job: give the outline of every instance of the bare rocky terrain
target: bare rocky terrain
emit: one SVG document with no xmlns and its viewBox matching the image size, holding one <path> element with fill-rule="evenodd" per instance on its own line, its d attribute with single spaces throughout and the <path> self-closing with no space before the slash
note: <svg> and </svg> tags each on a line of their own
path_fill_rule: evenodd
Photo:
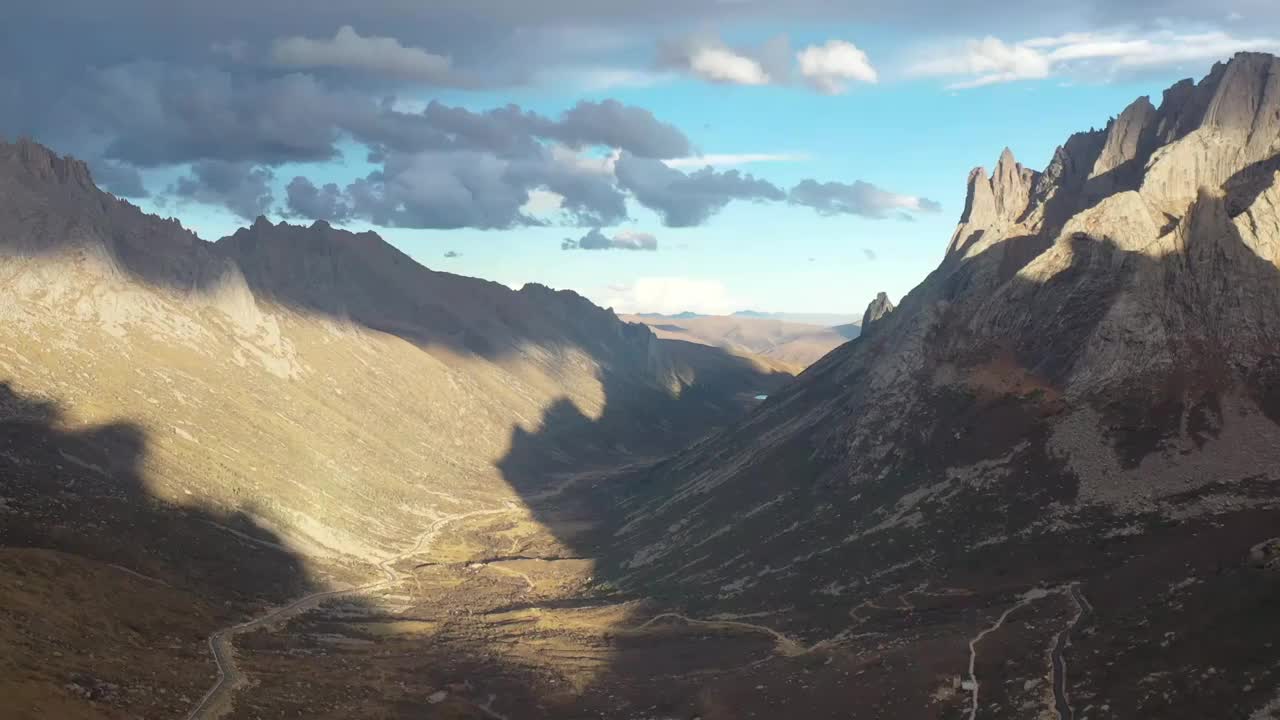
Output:
<svg viewBox="0 0 1280 720">
<path fill-rule="evenodd" d="M 1257 559 L 1280 532 L 1280 434 L 1275 367 L 1280 348 L 1280 226 L 1275 221 L 1280 192 L 1280 59 L 1248 52 L 1167 90 L 1158 107 L 1142 97 L 1101 129 L 1071 136 L 1042 173 L 1021 166 L 1006 149 L 990 174 L 979 167 L 970 176 L 966 207 L 942 265 L 893 309 L 878 300 L 868 310 L 863 336 L 826 356 L 741 423 L 667 460 L 627 485 L 602 571 L 626 590 L 666 599 L 688 615 L 727 613 L 755 617 L 805 643 L 821 643 L 864 665 L 859 681 L 860 717 L 1273 717 L 1280 680 L 1280 578 Z"/>
<path fill-rule="evenodd" d="M 833 350 L 794 379 L 712 345 L 664 340 L 571 294 L 531 285 L 520 291 L 427 270 L 372 235 L 259 222 L 213 245 L 96 190 L 82 165 L 27 142 L 0 146 L 0 690 L 17 717 L 332 718 L 1134 718 L 1280 718 L 1280 329 L 1280 59 L 1244 53 L 1166 91 L 1158 106 L 1141 98 L 1101 129 L 1071 136 L 1043 172 L 1020 166 L 1010 152 L 970 175 L 966 207 L 942 265 L 895 307 L 881 296 L 867 309 L 862 336 Z"/>
</svg>

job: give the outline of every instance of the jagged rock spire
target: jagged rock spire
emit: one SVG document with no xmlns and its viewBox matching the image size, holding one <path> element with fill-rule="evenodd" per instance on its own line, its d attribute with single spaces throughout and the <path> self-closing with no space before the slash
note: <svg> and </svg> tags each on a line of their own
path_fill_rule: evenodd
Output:
<svg viewBox="0 0 1280 720">
<path fill-rule="evenodd" d="M 1017 221 L 1027 208 L 1035 174 L 1017 162 L 1011 150 L 1007 146 L 1001 153 L 990 182 L 997 216 L 1001 220 L 1012 222 Z"/>
<path fill-rule="evenodd" d="M 882 291 L 870 302 L 863 316 L 861 327 L 861 334 L 866 335 L 872 326 L 884 317 L 893 311 L 895 307 L 885 292 Z"/>
<path fill-rule="evenodd" d="M 1020 221 L 1027 212 L 1031 201 L 1033 189 L 1037 187 L 1038 174 L 1017 162 L 1011 150 L 1006 146 L 997 161 L 994 172 L 988 177 L 984 167 L 973 168 L 968 177 L 965 208 L 960 220 L 960 225 L 952 239 L 949 254 L 966 250 L 970 244 L 996 228 L 1006 227 Z"/>
</svg>

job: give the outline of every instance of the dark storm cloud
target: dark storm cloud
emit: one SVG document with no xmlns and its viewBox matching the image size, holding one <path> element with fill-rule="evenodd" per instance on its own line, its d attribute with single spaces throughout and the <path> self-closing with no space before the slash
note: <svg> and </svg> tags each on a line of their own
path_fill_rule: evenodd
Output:
<svg viewBox="0 0 1280 720">
<path fill-rule="evenodd" d="M 928 199 L 886 191 L 868 182 L 857 180 L 851 183 L 831 182 L 820 182 L 807 178 L 792 188 L 787 199 L 793 204 L 809 207 L 824 215 L 850 214 L 873 218 L 887 218 L 891 213 L 922 212 L 938 212 L 941 206 L 936 202 Z"/>
<path fill-rule="evenodd" d="M 638 202 L 659 214 L 665 225 L 672 227 L 685 227 L 699 225 L 734 200 L 764 201 L 785 199 L 786 195 L 782 190 L 767 181 L 733 170 L 720 172 L 707 167 L 688 174 L 672 168 L 657 160 L 637 157 L 624 153 L 617 161 L 615 170 L 618 184 L 632 193 Z"/>
<path fill-rule="evenodd" d="M 596 167 L 576 163 L 577 156 L 564 157 L 536 144 L 528 155 L 511 158 L 480 150 L 454 150 L 411 153 L 392 152 L 383 158 L 382 168 L 340 189 L 333 183 L 319 189 L 307 178 L 295 177 L 287 187 L 287 210 L 295 216 L 339 222 L 358 218 L 382 226 L 440 229 L 468 227 L 491 229 L 544 225 L 548 222 L 524 210 L 533 189 L 545 189 L 561 195 L 564 219 L 575 225 L 614 224 L 627 219 L 625 196 L 615 185 L 612 175 Z"/>
<path fill-rule="evenodd" d="M 579 239 L 565 238 L 560 245 L 563 250 L 605 250 L 616 249 L 655 251 L 659 248 L 656 237 L 649 233 L 630 231 L 620 231 L 612 237 L 608 237 L 598 228 L 593 228 Z"/>
<path fill-rule="evenodd" d="M 352 210 L 346 196 L 336 183 L 328 183 L 319 188 L 305 177 L 296 176 L 286 185 L 286 201 L 285 214 L 292 216 L 341 224 L 351 218 Z"/>
<path fill-rule="evenodd" d="M 322 87 L 314 78 L 297 74 L 262 79 L 250 78 L 212 67 L 176 67 L 146 60 L 93 71 L 79 96 L 72 101 L 85 109 L 83 132 L 95 132 L 111 137 L 104 152 L 109 158 L 145 168 L 204 160 L 241 161 L 273 165 L 291 161 L 315 161 L 333 158 L 339 133 L 338 121 L 355 98 L 344 98 Z"/>
<path fill-rule="evenodd" d="M 108 160 L 99 158 L 88 160 L 92 176 L 98 185 L 117 196 L 135 199 L 149 197 L 151 193 L 145 188 L 141 174 L 136 168 Z"/>
<path fill-rule="evenodd" d="M 537 139 L 555 140 L 574 148 L 600 145 L 625 150 L 641 157 L 670 158 L 688 155 L 691 151 L 690 141 L 677 127 L 660 121 L 648 110 L 623 104 L 611 98 L 598 102 L 580 101 L 556 120 L 510 105 L 483 112 L 476 112 L 431 101 L 421 114 L 421 121 L 427 130 L 454 138 L 459 145 L 473 149 L 488 149 L 503 155 L 528 153 L 535 149 Z"/>
<path fill-rule="evenodd" d="M 519 211 L 532 189 L 544 188 L 562 195 L 565 218 L 579 225 L 613 224 L 626 219 L 625 197 L 608 174 L 588 171 L 557 159 L 544 142 L 557 141 L 573 147 L 607 146 L 645 155 L 671 156 L 689 152 L 690 142 L 677 128 L 657 120 L 650 112 L 611 100 L 579 103 L 555 119 L 508 105 L 481 113 L 432 101 L 421 112 L 398 111 L 392 103 L 325 86 L 311 76 L 295 74 L 265 78 L 211 67 L 189 68 L 139 61 L 94 72 L 76 103 L 84 109 L 74 115 L 85 119 L 82 135 L 109 137 L 101 154 L 110 161 L 110 178 L 122 193 L 137 195 L 141 181 L 135 169 L 193 163 L 250 163 L 267 166 L 337 158 L 339 141 L 345 137 L 366 145 L 383 169 L 341 192 L 333 187 L 317 189 L 307 181 L 290 183 L 286 208 L 291 215 L 341 222 L 356 216 L 406 227 L 470 227 L 498 228 L 541 223 Z M 229 193 L 199 192 L 187 182 L 187 196 L 203 200 L 243 199 Z M 243 202 L 230 209 L 242 214 Z"/>
<path fill-rule="evenodd" d="M 522 208 L 529 200 L 529 187 L 510 176 L 510 163 L 492 154 L 474 151 L 455 151 L 438 153 L 398 154 L 390 156 L 384 164 L 385 168 L 349 185 L 346 191 L 355 216 L 377 225 L 393 227 L 451 229 L 466 227 L 485 229 L 508 228 L 521 225 L 539 225 L 543 222 L 523 212 Z"/>
<path fill-rule="evenodd" d="M 686 135 L 674 126 L 660 121 L 648 110 L 623 104 L 612 98 L 599 102 L 582 101 L 563 114 L 559 123 L 545 131 L 545 136 L 558 140 L 572 147 L 591 145 L 602 145 L 621 149 L 639 157 L 652 158 L 674 158 L 691 154 L 691 147 Z"/>
<path fill-rule="evenodd" d="M 53 3 L 20 3 L 0 24 L 0 67 L 22 70 L 0 74 L 0 135 L 27 135 L 88 159 L 104 187 L 127 196 L 146 194 L 139 169 L 193 167 L 172 189 L 184 198 L 223 204 L 240 215 L 270 207 L 269 167 L 336 160 L 352 143 L 379 168 L 358 181 L 318 185 L 305 178 L 288 183 L 282 203 L 288 214 L 340 222 L 358 219 L 407 227 L 510 227 L 548 222 L 523 210 L 532 190 L 548 190 L 564 197 L 557 220 L 590 228 L 625 221 L 629 194 L 674 226 L 699 225 L 734 200 L 780 201 L 786 192 L 751 175 L 705 169 L 686 174 L 657 161 L 696 154 L 687 135 L 644 109 L 608 99 L 581 102 L 558 115 L 544 115 L 510 104 L 483 112 L 436 102 L 412 109 L 387 98 L 448 86 L 499 88 L 545 81 L 544 70 L 605 67 L 621 53 L 649 67 L 662 39 L 753 20 L 927 20 L 956 33 L 964 30 L 955 20 L 979 26 L 976 0 L 895 4 L 798 0 L 782 10 L 767 3 L 714 0 L 654 0 L 647 2 L 456 0 L 412 4 L 403 0 L 331 0 L 298 12 L 296 4 L 263 0 L 176 4 L 159 0 L 59 0 Z M 624 151 L 615 168 L 593 169 L 566 160 L 548 148 L 553 144 L 586 149 L 594 158 L 607 149 Z M 1033 0 L 1005 11 L 1002 22 L 1021 16 L 1047 25 L 1060 3 Z M 810 198 L 792 191 L 798 203 L 833 214 L 858 203 Z M 763 67 L 783 67 L 784 41 L 753 51 Z M 1075 6 L 1065 13 L 1089 15 L 1092 5 Z M 911 212 L 930 210 L 923 199 Z"/>
<path fill-rule="evenodd" d="M 613 175 L 604 170 L 584 167 L 570 159 L 545 151 L 530 162 L 522 163 L 513 168 L 511 177 L 529 189 L 544 188 L 561 196 L 561 206 L 564 219 L 573 225 L 584 226 L 614 225 L 627 219 L 626 196 L 616 185 Z"/>
<path fill-rule="evenodd" d="M 250 163 L 207 160 L 193 164 L 189 175 L 179 178 L 170 189 L 171 193 L 180 198 L 226 207 L 240 217 L 251 220 L 269 210 L 274 199 L 270 186 L 273 175 L 269 169 L 255 166 Z"/>
<path fill-rule="evenodd" d="M 541 51 L 569 52 L 579 48 L 564 47 L 567 27 L 584 36 L 577 44 L 589 45 L 606 32 L 649 32 L 670 28 L 692 29 L 738 22 L 794 20 L 857 21 L 867 23 L 911 23 L 914 28 L 960 32 L 981 29 L 992 32 L 1012 24 L 1046 23 L 1061 18 L 1077 18 L 1082 22 L 1117 18 L 1144 21 L 1160 17 L 1188 17 L 1217 20 L 1231 10 L 1256 19 L 1276 20 L 1277 10 L 1269 0 L 1235 0 L 1228 9 L 1194 0 L 1082 0 L 1072 3 L 1036 0 L 1002 6 L 997 16 L 987 0 L 905 0 L 893 4 L 872 0 L 793 0 L 785 4 L 715 0 L 649 0 L 641 3 L 618 0 L 541 0 L 535 3 L 506 0 L 434 0 L 429 4 L 396 0 L 335 0 L 308 4 L 306 13 L 297 12 L 297 4 L 267 0 L 224 0 L 214 3 L 174 4 L 165 0 L 118 0 L 107 5 L 97 0 L 61 0 L 14 10 L 22 18 L 72 19 L 108 25 L 106 29 L 134 28 L 133 36 L 160 34 L 139 32 L 160 17 L 184 40 L 201 36 L 226 41 L 253 28 L 259 38 L 273 39 L 289 37 L 332 38 L 339 27 L 352 24 L 364 36 L 394 37 L 403 46 L 453 58 L 456 65 L 469 49 L 471 57 L 493 56 L 501 38 L 509 45 L 526 45 Z M 162 37 L 147 42 L 164 43 Z"/>
<path fill-rule="evenodd" d="M 296 36 L 278 39 L 273 43 L 271 54 L 273 61 L 282 66 L 307 69 L 322 68 L 335 68 L 432 84 L 449 84 L 452 80 L 452 61 L 449 57 L 429 52 L 423 48 L 406 46 L 393 37 L 362 35 L 350 25 L 342 25 L 332 38 L 315 38 Z"/>
</svg>

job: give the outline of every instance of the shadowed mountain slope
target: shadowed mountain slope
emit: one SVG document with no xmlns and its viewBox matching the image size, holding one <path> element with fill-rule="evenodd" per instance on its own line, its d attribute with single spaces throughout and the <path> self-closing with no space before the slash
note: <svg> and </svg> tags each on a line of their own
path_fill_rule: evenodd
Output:
<svg viewBox="0 0 1280 720">
<path fill-rule="evenodd" d="M 790 378 L 714 348 L 659 341 L 644 325 L 629 324 L 573 293 L 530 284 L 521 290 L 426 269 L 373 234 L 272 224 L 264 219 L 214 244 L 97 189 L 83 164 L 28 141 L 0 145 L 0 566 L 9 631 L 0 641 L 0 661 L 18 717 L 185 717 L 212 683 L 211 633 L 310 593 L 358 587 L 395 573 L 383 592 L 344 600 L 362 614 L 402 603 L 414 556 L 457 520 L 497 512 L 517 517 L 526 497 L 544 493 L 571 470 L 650 461 L 726 424 Z M 237 699 L 237 712 L 250 713 L 289 694 Z M 34 635 L 21 630 L 41 607 L 47 610 Z M 139 620 L 120 592 L 153 615 Z M 309 693 L 320 704 L 345 693 Z M 483 693 L 460 703 L 474 713 Z"/>
<path fill-rule="evenodd" d="M 767 617 L 772 626 L 817 641 L 862 646 L 864 658 L 936 660 L 912 672 L 876 670 L 866 680 L 896 683 L 897 692 L 870 700 L 868 716 L 1079 717 L 1087 704 L 1122 717 L 1248 716 L 1274 699 L 1280 676 L 1273 651 L 1280 629 L 1268 606 L 1280 599 L 1280 577 L 1251 561 L 1280 530 L 1280 225 L 1275 221 L 1280 200 L 1280 59 L 1243 53 L 1197 82 L 1170 87 L 1158 108 L 1141 98 L 1101 130 L 1071 136 L 1042 173 L 1023 168 L 1006 149 L 992 173 L 973 171 L 965 210 L 943 263 L 892 312 L 874 319 L 874 328 L 816 363 L 743 422 L 694 446 L 633 481 L 622 503 L 609 575 L 625 587 L 661 595 L 693 614 L 722 613 Z M 1185 685 L 1173 675 L 1180 665 L 1210 675 L 1225 668 L 1248 683 Z"/>
<path fill-rule="evenodd" d="M 671 355 L 643 325 L 625 323 L 573 293 L 530 284 L 518 292 L 497 284 L 428 270 L 371 233 L 354 234 L 319 223 L 308 228 L 259 222 L 213 244 L 96 189 L 83 164 L 27 141 L 0 146 L 0 368 L 22 393 L 58 398 L 86 423 L 128 418 L 156 436 L 159 496 L 200 499 L 234 511 L 253 501 L 259 519 L 321 552 L 373 560 L 438 505 L 512 493 L 494 468 L 515 424 L 534 431 L 543 410 L 565 399 L 588 417 L 600 417 L 608 392 L 617 409 L 678 419 L 662 425 L 638 422 L 592 442 L 642 456 L 669 450 L 736 416 L 752 393 L 768 391 L 786 377 L 757 370 L 723 352 L 693 361 Z"/>
</svg>

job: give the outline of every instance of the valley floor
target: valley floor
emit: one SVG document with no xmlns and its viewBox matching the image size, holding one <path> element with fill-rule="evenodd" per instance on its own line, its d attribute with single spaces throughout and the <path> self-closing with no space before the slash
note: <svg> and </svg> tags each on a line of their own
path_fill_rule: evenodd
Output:
<svg viewBox="0 0 1280 720">
<path fill-rule="evenodd" d="M 503 497 L 476 501 L 430 520 L 380 567 L 290 558 L 279 538 L 228 529 L 236 519 L 102 496 L 83 478 L 75 493 L 61 492 L 26 470 L 57 466 L 36 451 L 29 428 L 14 435 L 39 462 L 0 466 L 6 504 L 0 546 L 0 690 L 6 718 L 188 718 L 193 720 L 280 718 L 577 718 L 723 720 L 742 718 L 1239 718 L 1274 720 L 1280 701 L 1280 574 L 1258 564 L 1251 549 L 1280 528 L 1280 509 L 1239 510 L 1109 538 L 1043 537 L 970 568 L 922 569 L 905 582 L 854 582 L 822 607 L 797 608 L 788 596 L 747 615 L 699 615 L 678 598 L 662 601 L 621 591 L 599 577 L 593 546 L 602 514 L 590 490 L 612 481 L 612 470 L 568 473 L 518 502 Z M 178 574 L 197 567 L 228 569 L 226 575 Z"/>
<path fill-rule="evenodd" d="M 703 718 L 710 720 L 753 717 L 970 718 L 1272 717 L 1243 703 L 1224 715 L 1214 715 L 1246 695 L 1267 695 L 1280 681 L 1280 624 L 1273 615 L 1275 581 L 1225 559 L 1242 557 L 1244 539 L 1280 520 L 1273 512 L 1238 516 L 1232 528 L 1218 523 L 1173 527 L 1156 538 L 1112 545 L 1112 551 L 1131 556 L 1110 572 L 1069 582 L 980 582 L 971 587 L 886 587 L 844 611 L 848 625 L 827 638 L 793 637 L 775 629 L 788 607 L 747 617 L 691 618 L 653 601 L 620 595 L 592 577 L 593 560 L 574 556 L 565 540 L 589 528 L 586 510 L 556 491 L 539 498 L 540 513 L 517 505 L 470 512 L 437 523 L 416 547 L 385 567 L 388 577 L 358 592 L 325 598 L 315 608 L 235 634 L 235 661 L 247 679 L 223 709 L 229 718 Z M 1174 551 L 1167 557 L 1145 556 L 1146 545 Z M 199 712 L 192 717 L 213 718 L 223 713 Z"/>
</svg>

